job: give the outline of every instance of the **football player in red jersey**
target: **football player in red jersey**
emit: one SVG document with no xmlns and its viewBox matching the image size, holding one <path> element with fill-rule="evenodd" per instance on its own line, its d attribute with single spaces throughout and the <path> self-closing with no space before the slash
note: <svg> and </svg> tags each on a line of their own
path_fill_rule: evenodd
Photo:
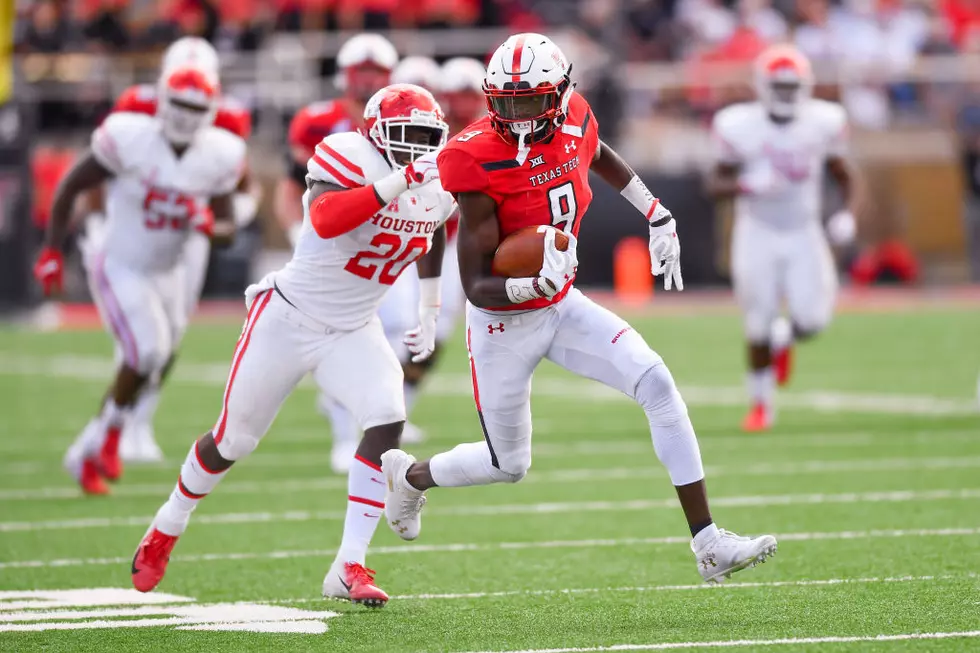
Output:
<svg viewBox="0 0 980 653">
<path fill-rule="evenodd" d="M 512 35 L 492 56 L 483 85 L 490 113 L 456 136 L 437 157 L 442 186 L 456 196 L 460 211 L 458 249 L 461 278 L 467 298 L 467 339 L 475 400 L 484 436 L 483 441 L 465 444 L 420 463 L 404 451 L 391 450 L 380 457 L 387 484 L 385 515 L 392 529 L 405 540 L 418 537 L 425 490 L 437 486 L 468 486 L 522 480 L 531 464 L 530 380 L 538 363 L 545 358 L 581 376 L 598 380 L 636 400 L 647 415 L 655 452 L 668 471 L 691 530 L 693 550 L 703 579 L 714 583 L 767 558 L 777 547 L 772 535 L 745 539 L 715 526 L 710 513 L 698 443 L 686 407 L 664 362 L 625 321 L 587 298 L 572 285 L 577 266 L 576 235 L 592 196 L 588 175 L 590 168 L 631 202 L 649 222 L 652 274 L 665 276 L 665 289 L 682 285 L 674 218 L 616 152 L 599 139 L 597 122 L 586 100 L 574 92 L 569 62 L 557 46 L 541 34 Z M 491 272 L 495 250 L 504 237 L 532 224 L 544 232 L 544 264 L 537 277 L 503 278 Z M 568 250 L 560 252 L 554 243 L 558 229 L 569 237 Z"/>
</svg>

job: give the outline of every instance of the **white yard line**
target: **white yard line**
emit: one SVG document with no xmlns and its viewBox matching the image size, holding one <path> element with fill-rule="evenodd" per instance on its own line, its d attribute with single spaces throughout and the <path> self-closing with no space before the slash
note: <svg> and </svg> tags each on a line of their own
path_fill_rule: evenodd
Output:
<svg viewBox="0 0 980 653">
<path fill-rule="evenodd" d="M 828 390 L 820 391 L 780 393 L 779 406 L 785 408 L 801 408 L 831 412 L 852 412 L 915 415 L 976 415 L 978 410 L 975 400 L 917 395 L 902 395 L 867 393 L 843 393 Z M 104 358 L 62 355 L 51 357 L 22 356 L 11 352 L 0 352 L 0 375 L 13 376 L 53 377 L 72 380 L 105 382 L 113 372 L 112 361 Z M 584 381 L 539 377 L 535 382 L 533 392 L 536 396 L 547 396 L 580 401 L 618 401 L 626 399 L 623 395 L 600 384 Z M 747 403 L 744 388 L 737 386 L 682 386 L 681 390 L 688 404 L 711 406 L 741 406 Z M 173 382 L 184 385 L 224 386 L 228 371 L 228 363 L 197 363 L 185 361 L 174 372 Z M 470 378 L 465 375 L 442 374 L 434 376 L 427 384 L 426 393 L 447 396 L 470 396 Z"/>
<path fill-rule="evenodd" d="M 434 594 L 400 595 L 391 596 L 392 600 L 456 600 L 497 598 L 519 596 L 539 596 L 562 595 L 642 593 L 684 591 L 721 591 L 747 589 L 760 589 L 792 587 L 812 587 L 846 585 L 885 584 L 975 579 L 980 578 L 980 574 L 971 572 L 963 574 L 883 577 L 812 579 L 789 581 L 755 582 L 739 582 L 720 584 L 710 584 L 706 583 L 626 587 L 616 586 L 597 588 L 563 588 L 528 590 L 515 590 Z M 318 603 L 323 601 L 323 597 L 301 597 L 303 598 L 258 600 L 252 602 L 291 604 Z"/>
<path fill-rule="evenodd" d="M 930 640 L 980 638 L 980 630 L 972 631 L 892 634 L 882 634 L 870 636 L 837 636 L 744 640 L 727 640 L 653 643 L 649 644 L 618 644 L 605 646 L 485 651 L 471 653 L 591 653 L 670 650 L 704 648 L 748 648 L 778 646 L 800 646 L 804 645 L 873 642 L 877 643 L 916 640 Z"/>
<path fill-rule="evenodd" d="M 711 500 L 714 507 L 766 507 L 796 505 L 871 503 L 900 503 L 922 501 L 967 500 L 980 499 L 980 489 L 941 489 L 924 491 L 904 490 L 893 491 L 828 494 L 822 493 L 718 497 Z M 553 502 L 432 507 L 426 511 L 427 517 L 454 517 L 459 518 L 507 515 L 528 515 L 591 512 L 613 512 L 676 508 L 680 506 L 675 498 L 662 499 L 643 499 L 618 501 Z M 127 517 L 96 517 L 56 520 L 0 522 L 0 532 L 31 532 L 45 530 L 80 530 L 84 529 L 147 526 L 152 516 L 131 516 Z M 194 520 L 194 525 L 215 525 L 284 522 L 343 521 L 346 515 L 343 511 L 299 511 L 281 512 L 229 513 L 197 516 Z"/>
<path fill-rule="evenodd" d="M 476 552 L 574 548 L 599 548 L 689 544 L 691 538 L 675 536 L 652 538 L 626 538 L 484 543 L 458 543 L 425 545 L 415 544 L 375 547 L 371 549 L 371 555 L 440 553 Z M 924 537 L 948 537 L 975 536 L 980 534 L 980 528 L 951 528 L 943 529 L 876 530 L 859 531 L 805 532 L 776 534 L 780 541 L 810 541 Z M 337 554 L 335 549 L 287 550 L 265 552 L 247 552 L 174 555 L 172 561 L 184 563 L 265 559 L 330 558 Z M 22 569 L 103 566 L 131 564 L 132 556 L 124 557 L 80 558 L 8 561 L 0 562 L 0 570 Z"/>
<path fill-rule="evenodd" d="M 963 457 L 858 459 L 842 460 L 818 460 L 737 465 L 706 465 L 705 470 L 707 478 L 754 476 L 790 476 L 844 472 L 873 472 L 966 469 L 980 467 L 980 457 Z M 638 467 L 604 467 L 537 471 L 533 468 L 522 484 L 549 483 L 575 483 L 594 480 L 607 481 L 665 478 L 666 474 L 662 467 Z M 239 495 L 262 494 L 274 491 L 278 494 L 347 489 L 347 481 L 345 477 L 329 476 L 321 478 L 269 480 L 265 481 L 230 481 L 221 485 L 221 495 Z M 75 485 L 0 490 L 0 501 L 35 501 L 71 499 L 81 497 L 81 492 Z M 172 483 L 125 484 L 113 489 L 113 495 L 126 497 L 165 496 L 174 488 Z M 300 454 L 266 454 L 276 462 L 288 467 L 290 459 L 299 458 Z M 252 466 L 264 454 L 255 454 L 242 464 Z"/>
</svg>

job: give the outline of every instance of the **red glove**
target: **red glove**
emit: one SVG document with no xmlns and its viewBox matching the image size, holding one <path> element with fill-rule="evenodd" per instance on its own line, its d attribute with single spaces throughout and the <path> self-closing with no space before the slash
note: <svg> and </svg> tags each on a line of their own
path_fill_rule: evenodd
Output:
<svg viewBox="0 0 980 653">
<path fill-rule="evenodd" d="M 197 212 L 192 219 L 191 224 L 194 230 L 210 238 L 214 235 L 215 223 L 215 218 L 211 208 L 206 208 Z"/>
<path fill-rule="evenodd" d="M 35 264 L 33 272 L 35 277 L 41 285 L 45 296 L 49 296 L 63 289 L 63 276 L 64 264 L 62 252 L 58 249 L 46 246 L 41 252 Z"/>
</svg>

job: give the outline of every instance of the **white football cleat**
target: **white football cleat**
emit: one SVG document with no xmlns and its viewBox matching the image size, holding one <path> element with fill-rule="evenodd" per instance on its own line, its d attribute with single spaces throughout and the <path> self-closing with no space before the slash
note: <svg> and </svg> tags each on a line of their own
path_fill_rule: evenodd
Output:
<svg viewBox="0 0 980 653">
<path fill-rule="evenodd" d="M 376 585 L 374 580 L 375 572 L 358 563 L 343 561 L 337 558 L 325 576 L 322 587 L 323 598 L 342 600 L 372 608 L 383 607 L 389 599 L 389 595 Z"/>
<path fill-rule="evenodd" d="M 348 474 L 353 462 L 359 443 L 357 440 L 345 440 L 339 441 L 335 440 L 332 445 L 331 454 L 331 467 L 335 474 L 345 475 Z"/>
<path fill-rule="evenodd" d="M 411 445 L 424 443 L 425 439 L 425 434 L 423 430 L 413 423 L 406 421 L 403 430 L 401 437 L 401 443 Z"/>
<path fill-rule="evenodd" d="M 695 555 L 701 576 L 707 583 L 720 583 L 731 577 L 732 573 L 764 563 L 767 557 L 775 555 L 778 543 L 772 535 L 764 535 L 753 538 L 744 537 L 719 528 L 719 534 L 714 539 L 704 543 L 700 548 L 696 548 L 692 540 L 691 547 Z"/>
<path fill-rule="evenodd" d="M 119 454 L 122 461 L 130 463 L 149 463 L 160 462 L 164 460 L 164 455 L 155 439 L 152 426 L 144 423 L 130 423 L 123 431 L 120 443 Z"/>
<path fill-rule="evenodd" d="M 417 538 L 421 529 L 421 511 L 426 502 L 424 492 L 413 487 L 406 479 L 406 474 L 411 465 L 416 461 L 415 457 L 401 450 L 392 449 L 381 455 L 381 466 L 386 480 L 385 515 L 390 528 L 402 539 L 413 540 Z"/>
</svg>

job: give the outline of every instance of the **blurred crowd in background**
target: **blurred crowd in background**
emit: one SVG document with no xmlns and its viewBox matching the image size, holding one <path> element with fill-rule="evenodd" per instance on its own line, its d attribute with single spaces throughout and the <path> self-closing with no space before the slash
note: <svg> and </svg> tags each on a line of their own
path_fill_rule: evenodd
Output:
<svg viewBox="0 0 980 653">
<path fill-rule="evenodd" d="M 401 55 L 426 55 L 441 61 L 453 56 L 484 58 L 511 32 L 537 30 L 553 36 L 574 64 L 573 75 L 595 109 L 604 135 L 647 175 L 661 175 L 660 186 L 681 178 L 687 196 L 711 161 L 709 119 L 721 106 L 753 97 L 749 62 L 770 42 L 793 42 L 814 62 L 818 96 L 845 104 L 854 133 L 854 153 L 867 175 L 874 202 L 858 223 L 866 261 L 898 243 L 909 264 L 898 276 L 907 282 L 918 278 L 922 262 L 928 279 L 980 281 L 980 0 L 17 0 L 14 48 L 21 96 L 34 107 L 34 222 L 40 227 L 58 177 L 121 91 L 133 83 L 154 81 L 162 48 L 182 34 L 204 35 L 222 55 L 222 92 L 252 108 L 255 131 L 249 145 L 253 168 L 270 185 L 280 174 L 287 121 L 303 104 L 336 96 L 334 56 L 343 40 L 359 30 L 379 30 L 391 37 Z M 685 209 L 722 224 L 727 218 L 702 197 Z M 273 226 L 266 230 L 264 244 L 282 248 L 285 241 Z M 728 227 L 719 227 L 708 248 L 722 252 Z M 844 265 L 862 260 L 856 251 Z M 728 267 L 719 255 L 717 270 Z"/>
</svg>

